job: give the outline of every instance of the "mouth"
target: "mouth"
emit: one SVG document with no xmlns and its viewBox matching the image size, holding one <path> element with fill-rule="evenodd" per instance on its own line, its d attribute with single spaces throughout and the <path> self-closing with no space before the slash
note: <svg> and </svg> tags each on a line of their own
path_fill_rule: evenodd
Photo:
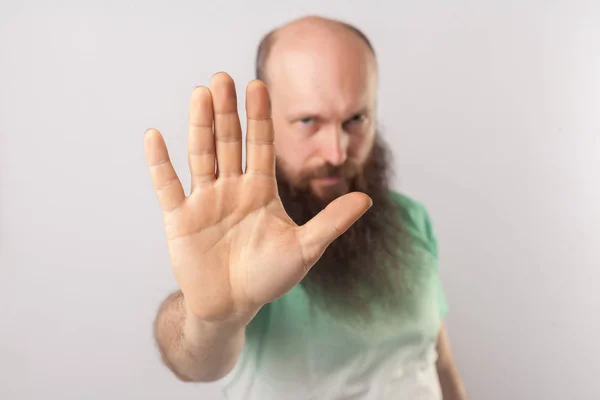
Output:
<svg viewBox="0 0 600 400">
<path fill-rule="evenodd" d="M 319 185 L 328 186 L 339 184 L 342 180 L 342 178 L 338 176 L 329 176 L 325 177 L 315 178 L 313 181 Z"/>
</svg>

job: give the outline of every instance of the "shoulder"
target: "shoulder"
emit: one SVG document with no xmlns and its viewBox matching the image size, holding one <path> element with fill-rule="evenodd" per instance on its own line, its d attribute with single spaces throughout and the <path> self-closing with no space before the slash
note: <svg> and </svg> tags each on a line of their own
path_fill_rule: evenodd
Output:
<svg viewBox="0 0 600 400">
<path fill-rule="evenodd" d="M 437 258 L 437 243 L 431 218 L 427 209 L 421 202 L 407 195 L 391 189 L 390 193 L 392 197 L 399 206 L 401 219 L 404 226 L 413 238 L 419 241 Z"/>
</svg>

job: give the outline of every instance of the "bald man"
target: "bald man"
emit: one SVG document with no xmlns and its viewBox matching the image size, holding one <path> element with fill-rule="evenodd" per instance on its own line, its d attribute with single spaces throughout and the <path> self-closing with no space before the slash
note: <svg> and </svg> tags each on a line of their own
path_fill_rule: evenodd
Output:
<svg viewBox="0 0 600 400">
<path fill-rule="evenodd" d="M 357 29 L 343 22 L 308 16 L 292 22 L 268 34 L 260 44 L 257 57 L 257 79 L 246 87 L 247 134 L 246 139 L 247 163 L 242 167 L 242 140 L 234 82 L 225 72 L 214 75 L 208 87 L 197 87 L 191 94 L 189 117 L 189 162 L 192 192 L 187 197 L 171 163 L 162 135 L 152 128 L 145 133 L 144 145 L 151 176 L 162 209 L 172 268 L 180 290 L 167 297 L 158 312 L 154 331 L 163 361 L 181 381 L 220 383 L 227 398 L 260 400 L 407 399 L 466 399 L 463 385 L 455 367 L 443 321 L 447 308 L 438 273 L 436 241 L 430 219 L 422 204 L 390 188 L 391 161 L 388 148 L 377 131 L 377 61 L 371 42 Z"/>
</svg>

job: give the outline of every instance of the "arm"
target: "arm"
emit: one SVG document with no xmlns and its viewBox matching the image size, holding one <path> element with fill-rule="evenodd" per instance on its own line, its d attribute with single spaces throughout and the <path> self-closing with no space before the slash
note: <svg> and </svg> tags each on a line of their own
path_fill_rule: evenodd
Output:
<svg viewBox="0 0 600 400">
<path fill-rule="evenodd" d="M 162 304 L 155 319 L 154 330 L 155 337 L 163 362 L 181 381 L 206 382 L 216 381 L 231 371 L 234 367 L 245 341 L 245 330 L 243 324 L 229 325 L 204 322 L 187 310 L 184 297 L 180 291 L 170 295 Z"/>
<path fill-rule="evenodd" d="M 181 379 L 187 381 L 213 381 L 224 377 L 235 365 L 245 341 L 245 328 L 263 306 L 281 297 L 300 282 L 332 242 L 349 228 L 373 203 L 364 193 L 350 193 L 338 198 L 304 225 L 298 226 L 287 214 L 278 195 L 275 165 L 274 134 L 268 89 L 264 83 L 256 80 L 248 84 L 246 92 L 246 112 L 248 119 L 246 142 L 246 167 L 242 172 L 242 137 L 235 84 L 229 75 L 220 72 L 212 77 L 210 87 L 198 87 L 192 91 L 189 110 L 188 152 L 191 180 L 191 191 L 188 197 L 172 163 L 162 134 L 155 129 L 148 129 L 144 135 L 144 149 L 153 185 L 161 208 L 172 270 L 181 292 L 171 295 L 160 307 L 154 326 L 156 340 L 165 364 Z"/>
<path fill-rule="evenodd" d="M 438 359 L 436 365 L 437 370 L 444 400 L 467 400 L 467 395 L 462 380 L 454 361 L 445 324 L 442 324 L 438 337 L 437 345 Z"/>
</svg>

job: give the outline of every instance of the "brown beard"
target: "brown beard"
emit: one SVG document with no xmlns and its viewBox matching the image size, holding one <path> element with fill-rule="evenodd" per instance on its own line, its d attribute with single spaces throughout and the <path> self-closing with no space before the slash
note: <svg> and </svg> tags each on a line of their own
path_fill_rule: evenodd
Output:
<svg viewBox="0 0 600 400">
<path fill-rule="evenodd" d="M 327 166 L 297 179 L 292 183 L 284 173 L 285 166 L 278 161 L 277 176 L 279 195 L 286 211 L 296 224 L 302 225 L 312 218 L 334 199 L 349 192 L 358 191 L 368 194 L 373 201 L 372 207 L 342 235 L 329 246 L 301 283 L 312 299 L 331 314 L 344 320 L 357 319 L 363 322 L 368 321 L 374 304 L 386 309 L 399 307 L 399 292 L 403 286 L 401 280 L 403 267 L 409 247 L 408 235 L 402 223 L 400 206 L 391 195 L 389 185 L 392 172 L 392 161 L 389 149 L 377 133 L 373 148 L 363 167 L 348 161 L 340 167 Z M 312 178 L 338 175 L 345 183 L 336 186 L 323 196 L 317 198 L 308 185 Z"/>
</svg>

